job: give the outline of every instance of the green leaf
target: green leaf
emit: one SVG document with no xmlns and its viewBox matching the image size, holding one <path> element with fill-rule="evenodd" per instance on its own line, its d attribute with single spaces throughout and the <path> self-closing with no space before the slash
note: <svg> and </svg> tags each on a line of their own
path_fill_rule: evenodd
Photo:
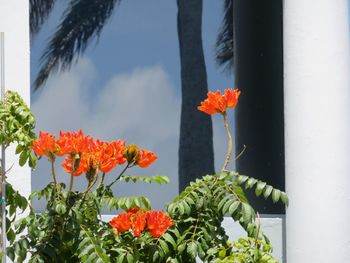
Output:
<svg viewBox="0 0 350 263">
<path fill-rule="evenodd" d="M 269 185 L 267 185 L 264 192 L 264 198 L 266 199 L 270 196 L 273 189 L 273 187 Z"/>
<path fill-rule="evenodd" d="M 242 188 L 238 186 L 235 186 L 234 185 L 233 190 L 242 202 L 248 203 L 248 201 L 246 197 Z"/>
<path fill-rule="evenodd" d="M 266 183 L 261 181 L 258 181 L 255 192 L 256 196 L 260 196 L 264 189 L 266 185 Z"/>
<path fill-rule="evenodd" d="M 83 240 L 79 245 L 78 249 L 79 253 L 79 258 L 86 256 L 84 255 L 88 255 L 88 257 L 87 261 L 96 262 L 97 260 L 101 262 L 107 263 L 111 262 L 109 258 L 99 243 L 95 238 L 91 232 L 84 226 L 80 223 L 81 230 L 80 235 Z"/>
<path fill-rule="evenodd" d="M 185 213 L 185 209 L 183 203 L 179 203 L 177 207 L 180 214 L 183 215 Z"/>
<path fill-rule="evenodd" d="M 196 257 L 197 253 L 197 245 L 195 241 L 193 241 L 189 243 L 187 247 L 187 252 L 191 257 L 192 258 L 194 259 Z"/>
<path fill-rule="evenodd" d="M 228 211 L 232 216 L 236 211 L 240 204 L 240 202 L 238 201 L 233 202 L 230 206 Z"/>
<path fill-rule="evenodd" d="M 64 204 L 60 203 L 58 204 L 57 204 L 55 209 L 57 213 L 61 215 L 65 214 L 66 210 L 66 206 Z"/>
<path fill-rule="evenodd" d="M 31 168 L 35 168 L 36 167 L 37 157 L 36 159 L 35 155 L 31 154 L 29 156 L 29 165 Z"/>
<path fill-rule="evenodd" d="M 282 202 L 287 206 L 289 205 L 289 201 L 287 196 L 285 192 L 281 192 L 281 196 L 280 197 Z"/>
<path fill-rule="evenodd" d="M 242 212 L 241 210 L 242 215 L 243 223 L 247 225 L 248 225 L 248 223 L 252 222 L 253 218 L 255 218 L 255 213 L 252 207 L 247 203 L 242 203 Z"/>
<path fill-rule="evenodd" d="M 165 255 L 168 255 L 169 253 L 169 249 L 167 244 L 164 240 L 160 239 L 159 238 L 159 243 Z"/>
<path fill-rule="evenodd" d="M 281 195 L 281 191 L 277 189 L 273 189 L 272 193 L 272 197 L 273 203 L 277 203 L 279 200 Z"/>
<path fill-rule="evenodd" d="M 128 263 L 132 263 L 135 262 L 134 259 L 133 255 L 129 253 L 127 255 L 127 261 Z"/>
<path fill-rule="evenodd" d="M 232 204 L 236 201 L 234 200 L 230 199 L 232 200 L 228 200 L 225 204 L 222 209 L 222 214 L 224 215 L 228 212 L 231 205 Z"/>
<path fill-rule="evenodd" d="M 162 235 L 162 238 L 168 242 L 172 245 L 175 250 L 177 246 L 175 241 L 173 237 L 168 233 L 166 233 Z"/>
<path fill-rule="evenodd" d="M 182 203 L 184 208 L 184 213 L 188 215 L 191 213 L 191 209 L 187 202 L 183 201 Z"/>
<path fill-rule="evenodd" d="M 20 166 L 24 166 L 28 159 L 28 153 L 25 151 L 21 152 L 21 153 L 19 157 L 19 164 Z"/>
<path fill-rule="evenodd" d="M 218 210 L 221 211 L 222 211 L 223 208 L 226 203 L 226 202 L 232 197 L 228 195 L 226 196 L 219 202 L 218 206 Z"/>
<path fill-rule="evenodd" d="M 226 250 L 227 249 L 223 248 L 219 251 L 218 257 L 219 256 L 220 259 L 224 259 L 226 255 Z"/>
<path fill-rule="evenodd" d="M 249 177 L 247 176 L 242 175 L 238 175 L 236 178 L 236 180 L 238 184 L 242 184 L 247 181 Z"/>
<path fill-rule="evenodd" d="M 123 263 L 125 256 L 125 252 L 124 254 L 120 254 L 117 258 L 117 263 Z"/>
<path fill-rule="evenodd" d="M 245 185 L 245 188 L 248 189 L 252 188 L 257 181 L 257 179 L 253 178 L 249 178 Z"/>
<path fill-rule="evenodd" d="M 23 151 L 24 147 L 23 146 L 19 144 L 20 145 L 17 145 L 15 153 L 18 154 Z"/>
<path fill-rule="evenodd" d="M 182 243 L 178 245 L 177 248 L 178 254 L 183 254 L 181 253 L 185 250 L 186 246 L 186 243 Z"/>
</svg>

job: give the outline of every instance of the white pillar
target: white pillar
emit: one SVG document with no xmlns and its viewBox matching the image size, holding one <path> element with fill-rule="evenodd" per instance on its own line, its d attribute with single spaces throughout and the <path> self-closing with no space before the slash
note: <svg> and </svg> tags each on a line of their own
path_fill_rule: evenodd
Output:
<svg viewBox="0 0 350 263">
<path fill-rule="evenodd" d="M 311 262 L 323 263 L 337 263 L 350 262 L 350 113 L 349 48 L 348 0 L 284 0 L 284 53 L 285 75 L 285 127 L 286 171 L 286 187 L 290 200 L 290 205 L 287 211 L 286 233 L 287 239 L 287 263 Z"/>
<path fill-rule="evenodd" d="M 29 105 L 30 99 L 30 55 L 29 46 L 30 42 L 29 35 L 29 0 L 15 0 L 17 1 L 0 0 L 0 31 L 5 33 L 5 88 L 19 92 L 19 93 Z M 18 156 L 15 156 L 14 151 L 14 147 L 10 147 L 6 151 L 6 169 L 14 165 L 10 172 L 8 174 L 9 180 L 17 190 L 18 190 L 24 195 L 29 196 L 31 189 L 31 175 L 30 168 L 26 167 L 19 167 L 18 162 Z"/>
</svg>

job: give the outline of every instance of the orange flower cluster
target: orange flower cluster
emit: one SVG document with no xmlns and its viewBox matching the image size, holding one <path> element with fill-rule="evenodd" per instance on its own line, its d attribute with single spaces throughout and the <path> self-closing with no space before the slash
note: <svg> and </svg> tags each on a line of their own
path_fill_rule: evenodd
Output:
<svg viewBox="0 0 350 263">
<path fill-rule="evenodd" d="M 209 93 L 208 91 L 208 98 L 201 102 L 201 105 L 197 109 L 211 115 L 213 114 L 220 113 L 222 114 L 225 113 L 227 108 L 233 108 L 237 105 L 239 96 L 240 96 L 240 92 L 238 89 L 232 90 L 234 89 L 225 89 L 223 96 L 219 90 L 214 93 L 210 91 Z"/>
<path fill-rule="evenodd" d="M 55 138 L 55 136 L 50 134 L 49 133 L 40 131 L 38 140 L 35 140 L 34 139 L 32 148 L 34 152 L 35 152 L 37 156 L 41 156 L 45 155 L 45 156 L 49 157 L 50 153 L 55 153 L 57 150 Z"/>
<path fill-rule="evenodd" d="M 60 138 L 56 141 L 55 136 L 45 132 L 40 132 L 38 139 L 33 141 L 32 149 L 38 157 L 45 155 L 51 159 L 55 156 L 62 156 L 67 155 L 62 165 L 65 171 L 72 174 L 74 167 L 74 175 L 78 176 L 83 173 L 96 172 L 100 171 L 104 173 L 110 172 L 113 168 L 126 162 L 131 165 L 138 165 L 143 168 L 148 166 L 158 159 L 154 153 L 147 150 L 140 150 L 136 145 L 126 146 L 124 141 L 119 140 L 110 142 L 106 142 L 99 140 L 95 140 L 90 136 L 83 135 L 82 129 L 77 132 L 65 132 L 60 131 Z M 134 150 L 135 156 L 131 163 L 128 154 L 128 149 L 131 147 L 135 148 Z"/>
<path fill-rule="evenodd" d="M 173 221 L 171 219 L 168 215 L 161 211 L 152 210 L 150 211 L 144 211 L 137 208 L 133 208 L 113 218 L 109 223 L 113 228 L 115 233 L 122 233 L 129 230 L 132 230 L 134 237 L 140 237 L 142 233 L 145 229 L 154 237 L 158 238 L 164 234 L 168 229 L 170 227 L 174 225 Z"/>
</svg>

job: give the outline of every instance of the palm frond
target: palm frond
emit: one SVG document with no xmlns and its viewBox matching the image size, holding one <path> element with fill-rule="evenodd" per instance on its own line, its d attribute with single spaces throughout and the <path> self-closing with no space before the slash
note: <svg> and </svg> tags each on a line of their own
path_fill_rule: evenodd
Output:
<svg viewBox="0 0 350 263">
<path fill-rule="evenodd" d="M 94 37 L 99 37 L 100 34 L 108 19 L 113 12 L 115 5 L 120 3 L 121 0 L 72 0 L 65 12 L 61 23 L 54 34 L 49 43 L 41 58 L 41 62 L 42 66 L 34 83 L 34 88 L 37 89 L 43 85 L 53 71 L 69 69 L 73 62 L 73 60 L 77 60 L 80 54 L 85 51 L 88 45 Z"/>
<path fill-rule="evenodd" d="M 221 28 L 218 35 L 216 45 L 216 60 L 218 65 L 232 72 L 233 67 L 234 63 L 234 57 L 233 28 L 233 0 L 225 0 L 224 5 L 224 16 L 222 22 Z"/>
<path fill-rule="evenodd" d="M 49 16 L 54 6 L 55 2 L 55 0 L 30 0 L 30 29 L 31 35 L 33 35 L 37 33 L 40 29 L 42 25 L 46 20 Z"/>
</svg>

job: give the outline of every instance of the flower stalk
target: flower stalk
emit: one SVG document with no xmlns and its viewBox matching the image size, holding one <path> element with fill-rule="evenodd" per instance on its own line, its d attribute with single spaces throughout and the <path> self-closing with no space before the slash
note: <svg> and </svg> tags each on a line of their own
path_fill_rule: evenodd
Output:
<svg viewBox="0 0 350 263">
<path fill-rule="evenodd" d="M 74 155 L 72 153 L 71 157 L 72 165 L 72 169 L 70 178 L 70 182 L 69 186 L 68 195 L 69 197 L 70 192 L 72 192 L 74 182 L 74 178 L 77 166 L 76 163 L 77 163 Z"/>
<path fill-rule="evenodd" d="M 233 147 L 233 143 L 231 133 L 230 131 L 228 122 L 227 117 L 227 113 L 225 112 L 221 115 L 223 115 L 224 123 L 228 140 L 228 150 L 225 161 L 223 166 L 222 171 L 226 171 L 231 158 Z"/>
<path fill-rule="evenodd" d="M 104 183 L 105 175 L 106 174 L 104 171 L 104 174 L 103 172 L 99 183 L 97 187 L 98 188 L 102 187 L 103 183 Z"/>
<path fill-rule="evenodd" d="M 115 180 L 107 186 L 109 188 L 120 179 L 123 174 L 124 174 L 127 169 L 131 167 L 129 162 L 126 166 Z"/>
<path fill-rule="evenodd" d="M 59 192 L 59 188 L 56 177 L 55 172 L 54 166 L 55 160 L 55 158 L 53 157 L 50 158 L 51 168 L 51 172 L 52 176 L 56 191 L 57 195 Z"/>
</svg>

